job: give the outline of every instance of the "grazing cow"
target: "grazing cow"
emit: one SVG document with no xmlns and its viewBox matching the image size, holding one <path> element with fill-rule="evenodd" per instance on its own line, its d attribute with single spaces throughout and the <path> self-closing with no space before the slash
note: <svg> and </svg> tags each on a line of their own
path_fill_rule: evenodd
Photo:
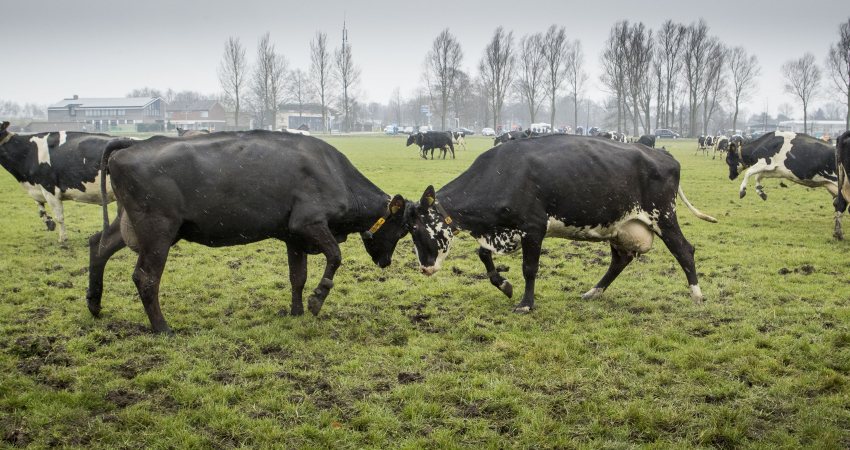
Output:
<svg viewBox="0 0 850 450">
<path fill-rule="evenodd" d="M 654 135 L 643 135 L 638 139 L 637 143 L 640 144 L 646 145 L 646 146 L 651 148 L 655 148 L 656 140 L 656 136 Z"/>
<path fill-rule="evenodd" d="M 188 137 L 209 134 L 210 132 L 208 129 L 196 130 L 189 130 L 183 129 L 179 127 L 175 127 L 179 137 Z"/>
<path fill-rule="evenodd" d="M 407 140 L 406 147 L 414 143 L 420 147 L 420 155 L 423 159 L 427 159 L 427 152 L 431 149 L 431 159 L 434 160 L 434 149 L 439 149 L 444 160 L 449 149 L 454 160 L 455 155 L 451 132 L 429 131 L 427 132 L 420 132 L 410 135 Z"/>
<path fill-rule="evenodd" d="M 713 154 L 712 159 L 715 159 L 718 152 L 724 152 L 728 151 L 729 145 L 729 138 L 725 136 L 719 136 L 715 138 L 715 145 L 713 149 Z"/>
<path fill-rule="evenodd" d="M 729 167 L 729 179 L 734 180 L 742 170 L 746 169 L 739 191 L 740 198 L 745 197 L 748 178 L 755 176 L 757 193 L 764 200 L 768 199 L 760 180 L 767 178 L 783 178 L 808 187 L 825 187 L 834 198 L 838 195 L 835 149 L 828 144 L 808 135 L 789 132 L 770 132 L 749 143 L 730 142 L 726 160 Z M 843 238 L 840 219 L 841 213 L 836 210 L 834 235 L 838 240 Z"/>
<path fill-rule="evenodd" d="M 466 149 L 465 138 L 465 133 L 462 131 L 452 131 L 452 136 L 454 143 L 461 146 L 465 149 Z"/>
<path fill-rule="evenodd" d="M 848 172 L 850 172 L 850 131 L 846 131 L 836 139 L 836 146 L 835 150 L 838 178 L 837 183 L 840 188 L 834 201 L 834 205 L 837 219 L 841 216 L 847 208 L 850 197 L 850 179 L 848 179 Z M 836 237 L 843 238 L 843 234 L 837 228 L 836 233 Z"/>
<path fill-rule="evenodd" d="M 238 245 L 274 238 L 286 242 L 292 298 L 291 314 L 303 315 L 302 292 L 307 278 L 307 254 L 325 254 L 326 264 L 321 281 L 308 299 L 308 310 L 317 315 L 333 285 L 334 275 L 341 262 L 339 244 L 351 233 L 362 233 L 367 252 L 380 267 L 389 266 L 397 240 L 408 233 L 403 221 L 405 201 L 401 196 L 390 197 L 359 172 L 344 155 L 323 141 L 307 136 L 256 130 L 242 133 L 224 132 L 188 139 L 156 137 L 143 141 L 117 140 L 107 145 L 102 162 L 103 170 L 110 174 L 113 187 L 123 209 L 116 220 L 109 225 L 104 204 L 104 230 L 90 238 L 89 288 L 87 294 L 88 308 L 95 317 L 100 314 L 104 267 L 111 256 L 126 245 L 139 254 L 133 278 L 154 331 L 171 333 L 159 306 L 159 285 L 170 247 L 182 239 L 214 247 Z"/>
<path fill-rule="evenodd" d="M 15 177 L 27 194 L 37 202 L 39 214 L 49 231 L 54 230 L 59 223 L 59 242 L 64 243 L 67 239 L 62 202 L 66 200 L 97 204 L 101 203 L 101 193 L 98 187 L 98 169 L 105 145 L 113 138 L 104 134 L 94 134 L 62 131 L 29 135 L 18 135 L 8 130 L 9 122 L 3 122 L 0 126 L 0 164 Z M 45 208 L 45 203 L 49 204 L 54 217 L 50 217 Z M 109 190 L 106 194 L 109 202 L 115 199 Z"/>
<path fill-rule="evenodd" d="M 668 152 L 646 147 L 567 135 L 554 135 L 537 139 L 512 141 L 481 154 L 466 171 L 435 193 L 431 185 L 426 189 L 418 205 L 410 207 L 406 217 L 422 272 L 430 276 L 439 269 L 449 250 L 453 236 L 462 230 L 468 231 L 480 244 L 478 254 L 486 269 L 490 282 L 510 298 L 513 292 L 511 284 L 500 275 L 493 264 L 492 255 L 511 252 L 522 247 L 525 293 L 514 311 L 527 312 L 534 307 L 534 288 L 543 239 L 547 236 L 589 241 L 609 241 L 613 259 L 605 276 L 582 297 L 586 299 L 599 296 L 635 256 L 649 251 L 655 235 L 662 240 L 684 270 L 693 301 L 702 301 L 702 296 L 693 259 L 694 249 L 683 236 L 677 221 L 675 202 L 677 193 L 688 208 L 701 219 L 714 222 L 713 218 L 698 211 L 687 201 L 679 184 L 680 165 Z"/>
</svg>

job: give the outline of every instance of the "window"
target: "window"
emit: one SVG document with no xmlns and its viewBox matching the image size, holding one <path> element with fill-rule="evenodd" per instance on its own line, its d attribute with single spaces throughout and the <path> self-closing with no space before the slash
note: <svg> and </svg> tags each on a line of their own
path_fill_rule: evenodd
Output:
<svg viewBox="0 0 850 450">
<path fill-rule="evenodd" d="M 208 118 L 209 116 L 209 111 L 201 111 L 201 117 L 204 118 Z"/>
</svg>

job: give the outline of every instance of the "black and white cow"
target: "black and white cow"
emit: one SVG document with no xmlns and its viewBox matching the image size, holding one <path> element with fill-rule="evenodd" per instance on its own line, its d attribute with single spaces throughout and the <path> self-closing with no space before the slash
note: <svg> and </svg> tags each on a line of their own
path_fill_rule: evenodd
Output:
<svg viewBox="0 0 850 450">
<path fill-rule="evenodd" d="M 715 137 L 715 144 L 713 150 L 713 154 L 712 159 L 715 159 L 718 152 L 722 153 L 728 151 L 729 145 L 729 138 L 723 135 Z"/>
<path fill-rule="evenodd" d="M 512 131 L 506 132 L 498 136 L 494 140 L 494 146 L 502 144 L 512 140 L 520 139 L 524 139 L 530 137 L 530 132 L 526 131 L 516 131 Z"/>
<path fill-rule="evenodd" d="M 749 143 L 730 142 L 726 160 L 728 166 L 730 180 L 736 179 L 739 173 L 746 169 L 739 191 L 740 198 L 745 197 L 747 184 L 750 177 L 755 176 L 757 193 L 764 200 L 768 199 L 760 180 L 767 178 L 783 178 L 808 187 L 825 187 L 834 198 L 838 193 L 835 149 L 827 143 L 808 135 L 789 132 L 770 132 Z M 834 236 L 840 240 L 843 236 L 840 219 L 841 213 L 836 210 Z"/>
<path fill-rule="evenodd" d="M 64 243 L 67 238 L 62 201 L 69 200 L 86 203 L 100 204 L 102 199 L 98 180 L 100 159 L 106 145 L 113 137 L 103 134 L 94 134 L 62 131 L 29 135 L 19 135 L 8 131 L 9 122 L 3 122 L 0 126 L 0 164 L 13 175 L 30 197 L 37 202 L 39 213 L 48 230 L 52 231 L 58 222 L 59 228 L 59 242 Z M 110 202 L 115 199 L 110 189 L 107 193 L 107 198 Z M 44 205 L 49 205 L 54 217 L 49 216 Z"/>
<path fill-rule="evenodd" d="M 452 136 L 454 143 L 466 149 L 465 138 L 465 133 L 462 131 L 452 131 Z"/>
<path fill-rule="evenodd" d="M 466 171 L 435 193 L 432 185 L 426 189 L 418 205 L 408 208 L 405 219 L 411 230 L 421 272 L 431 276 L 439 269 L 450 248 L 453 237 L 462 230 L 468 231 L 480 244 L 478 254 L 486 269 L 490 282 L 510 298 L 513 292 L 511 284 L 499 274 L 493 263 L 492 254 L 509 253 L 522 247 L 525 293 L 514 311 L 527 312 L 534 307 L 534 287 L 544 237 L 558 237 L 577 240 L 610 242 L 612 260 L 608 271 L 596 285 L 582 296 L 586 299 L 598 297 L 635 257 L 650 250 L 654 236 L 662 240 L 684 270 L 693 301 L 702 301 L 702 296 L 694 263 L 694 249 L 681 232 L 676 217 L 676 199 L 677 193 L 688 208 L 701 219 L 714 222 L 713 218 L 698 211 L 687 201 L 679 184 L 680 165 L 668 152 L 642 146 L 567 135 L 554 135 L 535 139 L 512 141 L 481 154 Z"/>
<path fill-rule="evenodd" d="M 655 148 L 656 140 L 656 136 L 654 135 L 642 135 L 637 141 L 637 143 L 645 145 L 651 148 Z"/>
<path fill-rule="evenodd" d="M 159 285 L 170 247 L 180 240 L 216 247 L 246 244 L 272 238 L 284 241 L 287 247 L 292 298 L 291 314 L 303 315 L 302 293 L 307 277 L 307 255 L 322 253 L 327 260 L 321 281 L 308 299 L 308 310 L 317 315 L 333 285 L 334 275 L 341 263 L 339 244 L 351 233 L 361 233 L 367 251 L 377 265 L 384 268 L 390 264 L 397 241 L 408 232 L 404 222 L 405 200 L 399 195 L 390 197 L 359 172 L 346 157 L 324 141 L 306 136 L 257 130 L 242 133 L 225 132 L 195 137 L 191 139 L 156 137 L 143 141 L 117 140 L 108 144 L 103 156 L 104 169 L 111 175 L 112 186 L 123 209 L 116 220 L 109 225 L 104 204 L 104 230 L 90 238 L 89 288 L 87 294 L 88 308 L 94 316 L 100 315 L 104 266 L 114 253 L 127 245 L 139 255 L 133 278 L 154 331 L 171 333 L 159 306 Z"/>
<path fill-rule="evenodd" d="M 835 151 L 837 166 L 837 183 L 840 188 L 834 201 L 834 205 L 837 218 L 845 212 L 850 201 L 850 178 L 847 177 L 850 172 L 850 131 L 846 131 L 835 140 L 836 146 Z M 843 233 L 839 233 L 840 229 L 836 229 L 836 237 L 843 238 Z"/>
</svg>

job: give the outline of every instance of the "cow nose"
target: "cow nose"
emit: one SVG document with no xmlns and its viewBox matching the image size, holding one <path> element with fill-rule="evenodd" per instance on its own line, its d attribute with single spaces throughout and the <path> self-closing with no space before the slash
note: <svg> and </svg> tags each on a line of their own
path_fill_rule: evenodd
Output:
<svg viewBox="0 0 850 450">
<path fill-rule="evenodd" d="M 423 275 L 429 276 L 433 275 L 436 271 L 434 267 L 430 267 L 420 266 L 420 270 Z"/>
</svg>

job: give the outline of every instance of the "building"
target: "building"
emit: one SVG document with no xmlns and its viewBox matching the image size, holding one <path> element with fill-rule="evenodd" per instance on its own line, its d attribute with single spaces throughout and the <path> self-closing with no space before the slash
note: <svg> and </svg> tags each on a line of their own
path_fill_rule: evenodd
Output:
<svg viewBox="0 0 850 450">
<path fill-rule="evenodd" d="M 322 114 L 321 105 L 316 103 L 306 103 L 300 106 L 297 104 L 287 103 L 289 104 L 281 104 L 278 110 L 276 123 L 279 128 L 285 128 L 296 129 L 302 125 L 307 125 L 310 131 L 319 132 L 324 132 L 325 128 L 322 123 Z M 332 117 L 335 113 L 328 108 L 328 118 Z"/>
<path fill-rule="evenodd" d="M 825 134 L 834 137 L 841 135 L 846 129 L 846 122 L 843 120 L 808 120 L 807 123 L 808 134 L 819 138 Z M 802 120 L 780 121 L 777 128 L 778 131 L 789 131 L 799 133 L 803 133 L 804 123 Z"/>
<path fill-rule="evenodd" d="M 167 105 L 167 116 L 169 127 L 179 127 L 183 129 L 194 130 L 206 129 L 212 131 L 223 131 L 226 123 L 226 114 L 225 109 L 221 103 L 215 100 L 199 100 L 195 101 L 173 101 Z"/>
<path fill-rule="evenodd" d="M 67 130 L 111 132 L 116 131 L 163 131 L 166 118 L 166 103 L 161 98 L 145 97 L 111 98 L 80 98 L 75 94 L 72 98 L 68 98 L 49 106 L 47 111 L 48 117 L 47 122 L 38 125 L 54 130 L 60 129 Z"/>
</svg>

